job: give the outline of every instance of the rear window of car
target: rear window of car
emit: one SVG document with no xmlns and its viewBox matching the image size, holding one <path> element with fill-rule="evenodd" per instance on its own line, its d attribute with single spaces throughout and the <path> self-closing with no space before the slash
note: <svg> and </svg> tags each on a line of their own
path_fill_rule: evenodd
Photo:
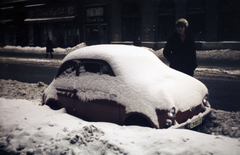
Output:
<svg viewBox="0 0 240 155">
<path fill-rule="evenodd" d="M 91 73 L 100 74 L 98 75 L 106 74 L 112 76 L 114 76 L 114 74 L 111 68 L 108 63 L 104 62 L 105 61 L 87 60 L 72 60 L 64 63 L 60 68 L 56 76 L 56 78 L 60 76 L 65 76 L 69 77 L 74 76 L 78 76 L 82 74 L 83 73 Z"/>
</svg>

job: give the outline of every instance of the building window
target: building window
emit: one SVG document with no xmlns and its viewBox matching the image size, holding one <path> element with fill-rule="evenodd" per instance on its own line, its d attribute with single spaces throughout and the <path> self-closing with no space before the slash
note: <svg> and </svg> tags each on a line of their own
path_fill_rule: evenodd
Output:
<svg viewBox="0 0 240 155">
<path fill-rule="evenodd" d="M 189 30 L 191 33 L 195 41 L 202 41 L 207 39 L 205 38 L 206 32 L 206 1 L 204 0 L 188 0 L 186 4 L 187 14 L 186 19 L 188 20 L 189 24 Z"/>
<path fill-rule="evenodd" d="M 107 8 L 106 4 L 102 4 L 100 5 L 95 5 L 85 6 L 85 41 L 87 45 L 104 44 L 105 44 L 108 42 L 107 31 Z"/>
<path fill-rule="evenodd" d="M 239 11 L 240 5 L 239 0 L 221 0 L 219 1 L 218 20 L 218 29 L 219 41 L 240 41 L 240 28 L 239 30 L 240 24 L 240 19 L 239 17 L 240 13 L 240 9 Z"/>
<path fill-rule="evenodd" d="M 161 0 L 158 5 L 158 41 L 164 41 L 168 40 L 168 39 L 175 29 L 175 4 L 173 0 Z"/>
<path fill-rule="evenodd" d="M 127 0 L 123 7 L 123 41 L 127 41 L 140 42 L 141 38 L 141 9 L 139 3 L 136 1 L 128 2 Z"/>
</svg>

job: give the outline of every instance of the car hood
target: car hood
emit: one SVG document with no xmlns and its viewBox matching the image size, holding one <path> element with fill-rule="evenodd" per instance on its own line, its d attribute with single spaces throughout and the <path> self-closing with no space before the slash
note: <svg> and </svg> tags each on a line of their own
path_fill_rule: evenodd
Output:
<svg viewBox="0 0 240 155">
<path fill-rule="evenodd" d="M 139 78 L 140 86 L 138 86 L 142 88 L 135 88 L 141 91 L 146 91 L 144 92 L 140 92 L 140 94 L 148 94 L 150 95 L 145 95 L 152 101 L 148 103 L 150 103 L 152 107 L 155 107 L 155 109 L 165 109 L 167 110 L 172 108 L 173 107 L 182 112 L 189 110 L 191 107 L 195 107 L 200 104 L 202 103 L 202 101 L 206 94 L 208 94 L 208 90 L 204 84 L 198 80 L 194 78 L 183 73 L 177 71 L 170 68 L 169 67 L 167 71 L 166 72 L 161 74 L 161 76 L 152 77 L 144 80 L 140 82 Z"/>
</svg>

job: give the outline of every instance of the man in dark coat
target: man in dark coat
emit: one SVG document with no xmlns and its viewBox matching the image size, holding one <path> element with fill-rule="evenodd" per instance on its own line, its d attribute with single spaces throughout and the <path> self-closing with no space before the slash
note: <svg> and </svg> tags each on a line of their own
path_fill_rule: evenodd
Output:
<svg viewBox="0 0 240 155">
<path fill-rule="evenodd" d="M 163 53 L 165 57 L 170 63 L 170 67 L 177 70 L 192 76 L 194 75 L 194 70 L 195 70 L 197 66 L 196 57 L 196 53 L 194 41 L 193 39 L 186 30 L 188 26 L 188 20 L 182 18 L 176 21 L 176 31 L 169 39 L 163 51 Z"/>
<path fill-rule="evenodd" d="M 53 53 L 52 55 L 53 50 L 52 46 L 52 42 L 49 37 L 47 37 L 46 44 L 46 54 L 47 52 L 46 57 L 47 59 L 49 52 L 51 56 L 52 59 L 53 57 Z"/>
</svg>

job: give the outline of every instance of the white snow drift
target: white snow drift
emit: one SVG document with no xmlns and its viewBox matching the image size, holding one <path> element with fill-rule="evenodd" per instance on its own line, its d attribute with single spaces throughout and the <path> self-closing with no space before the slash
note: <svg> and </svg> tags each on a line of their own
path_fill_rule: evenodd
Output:
<svg viewBox="0 0 240 155">
<path fill-rule="evenodd" d="M 200 154 L 235 155 L 240 154 L 240 141 L 237 139 L 220 136 L 209 135 L 183 129 L 159 129 L 159 130 L 148 128 L 133 126 L 132 127 L 120 126 L 110 123 L 102 123 L 86 122 L 80 119 L 67 114 L 63 109 L 56 111 L 51 110 L 48 106 L 39 106 L 40 102 L 23 100 L 9 100 L 0 98 L 0 132 L 0 145 L 7 153 L 38 154 L 89 154 L 93 155 L 108 154 L 128 154 L 132 155 L 139 154 L 143 155 L 164 154 Z"/>
</svg>

